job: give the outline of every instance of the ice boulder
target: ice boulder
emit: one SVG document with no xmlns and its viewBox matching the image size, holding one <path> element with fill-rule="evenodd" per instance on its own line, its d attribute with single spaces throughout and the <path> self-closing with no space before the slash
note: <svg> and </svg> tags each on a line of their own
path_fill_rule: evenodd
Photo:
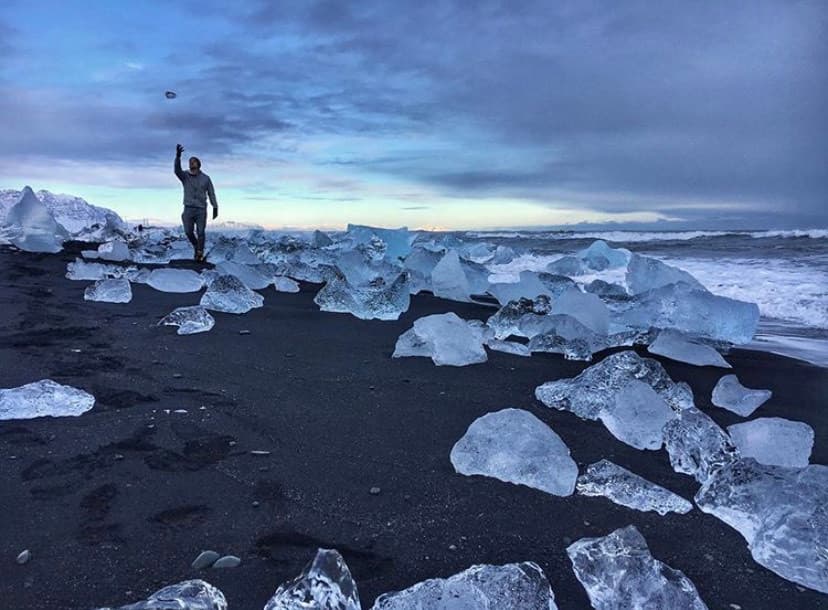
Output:
<svg viewBox="0 0 828 610">
<path fill-rule="evenodd" d="M 707 415 L 694 406 L 677 411 L 677 417 L 669 421 L 664 428 L 665 447 L 668 453 L 672 467 L 677 472 L 692 475 L 698 482 L 704 482 L 713 473 L 738 457 L 738 453 L 729 436 Z"/>
<path fill-rule="evenodd" d="M 414 322 L 413 327 L 398 337 L 393 355 L 394 358 L 415 356 L 430 357 L 435 365 L 463 366 L 487 361 L 487 355 L 483 345 L 487 338 L 480 329 L 470 325 L 452 312 L 444 314 L 436 314 L 420 318 Z"/>
<path fill-rule="evenodd" d="M 106 279 L 98 280 L 92 285 L 87 287 L 84 292 L 84 299 L 88 301 L 93 301 L 115 303 L 127 303 L 131 301 L 132 295 L 131 288 L 129 280 L 122 278 L 116 279 Z"/>
<path fill-rule="evenodd" d="M 461 260 L 456 250 L 449 250 L 431 272 L 432 290 L 435 296 L 456 301 L 471 301 L 471 295 L 485 293 L 488 288 L 488 271 L 480 265 L 465 260 Z"/>
<path fill-rule="evenodd" d="M 277 276 L 273 278 L 274 286 L 277 292 L 296 293 L 300 291 L 300 286 L 296 281 L 288 277 L 282 276 Z"/>
<path fill-rule="evenodd" d="M 725 368 L 733 368 L 713 347 L 689 340 L 686 336 L 679 332 L 667 329 L 660 331 L 656 340 L 647 348 L 650 353 L 658 355 L 677 361 L 699 366 L 711 366 Z"/>
<path fill-rule="evenodd" d="M 606 335 L 609 331 L 609 310 L 600 298 L 594 294 L 581 292 L 578 288 L 572 288 L 567 290 L 553 301 L 551 313 L 571 316 L 596 333 Z"/>
<path fill-rule="evenodd" d="M 742 457 L 755 459 L 761 464 L 792 467 L 804 467 L 808 465 L 814 442 L 814 431 L 807 423 L 774 417 L 759 418 L 746 422 L 732 425 L 727 428 L 728 433 Z"/>
<path fill-rule="evenodd" d="M 95 400 L 92 395 L 82 390 L 70 386 L 58 384 L 50 379 L 46 379 L 14 388 L 6 389 L 0 389 L 0 420 L 21 419 L 28 419 L 47 416 L 55 417 L 70 416 L 78 416 L 88 411 L 94 406 Z"/>
<path fill-rule="evenodd" d="M 102 608 L 98 610 L 228 610 L 228 605 L 225 597 L 220 590 L 202 580 L 189 580 L 173 585 L 167 586 L 149 596 L 146 600 L 114 608 Z"/>
<path fill-rule="evenodd" d="M 583 538 L 570 545 L 567 550 L 576 576 L 585 589 L 595 610 L 665 609 L 676 610 L 707 610 L 694 585 L 681 571 L 672 568 L 652 556 L 644 538 L 634 526 L 630 525 L 601 538 Z"/>
<path fill-rule="evenodd" d="M 661 515 L 671 512 L 684 514 L 692 510 L 693 506 L 690 502 L 668 490 L 647 480 L 608 460 L 602 460 L 588 466 L 585 473 L 579 476 L 576 483 L 577 494 L 587 496 L 603 496 L 617 504 L 640 511 L 654 511 Z"/>
<path fill-rule="evenodd" d="M 220 275 L 211 282 L 208 288 L 201 298 L 200 305 L 207 309 L 223 312 L 239 314 L 247 312 L 254 308 L 262 307 L 264 299 L 261 295 L 248 288 L 240 279 L 233 275 Z"/>
<path fill-rule="evenodd" d="M 204 285 L 204 279 L 200 274 L 192 270 L 180 269 L 155 269 L 150 272 L 146 282 L 147 284 L 158 291 L 172 293 L 185 293 L 196 292 L 202 289 Z"/>
<path fill-rule="evenodd" d="M 636 254 L 631 254 L 626 275 L 626 283 L 631 294 L 638 294 L 673 284 L 680 283 L 697 290 L 706 291 L 705 287 L 687 272 L 650 257 Z"/>
<path fill-rule="evenodd" d="M 424 581 L 402 591 L 384 594 L 376 599 L 371 610 L 557 610 L 554 594 L 545 575 L 539 566 L 531 561 L 501 565 L 476 565 L 445 579 L 436 578 Z"/>
<path fill-rule="evenodd" d="M 522 298 L 515 301 L 511 301 L 502 307 L 488 319 L 487 324 L 494 332 L 497 339 L 504 339 L 512 335 L 525 336 L 520 329 L 524 316 L 532 316 L 543 317 L 551 311 L 551 302 L 547 296 L 540 296 L 536 299 L 528 299 Z"/>
<path fill-rule="evenodd" d="M 379 248 L 382 257 L 392 261 L 399 261 L 407 256 L 410 252 L 414 237 L 406 227 L 395 229 L 380 228 L 353 224 L 348 224 L 346 232 L 343 239 L 351 242 L 354 247 L 362 245 L 374 247 L 378 239 L 380 243 Z"/>
<path fill-rule="evenodd" d="M 45 205 L 39 200 L 30 187 L 26 186 L 23 190 L 20 200 L 9 209 L 6 215 L 5 224 L 9 226 L 9 241 L 19 249 L 30 252 L 38 252 L 55 253 L 61 251 L 63 242 L 70 237 L 65 228 L 56 221 L 53 215 Z"/>
<path fill-rule="evenodd" d="M 702 486 L 695 497 L 696 504 L 702 511 L 713 515 L 740 532 L 745 539 L 755 561 L 788 580 L 824 593 L 828 593 L 828 512 L 828 466 L 812 465 L 802 468 L 763 465 L 751 458 L 734 461 L 717 470 Z"/>
<path fill-rule="evenodd" d="M 324 312 L 349 313 L 361 319 L 395 320 L 410 307 L 410 293 L 407 273 L 403 272 L 392 278 L 378 277 L 364 284 L 352 285 L 339 269 L 331 267 L 331 276 L 313 300 Z"/>
<path fill-rule="evenodd" d="M 113 262 L 118 262 L 128 260 L 130 260 L 130 254 L 129 249 L 126 243 L 119 239 L 115 239 L 99 245 L 97 252 L 97 259 Z"/>
<path fill-rule="evenodd" d="M 613 269 L 627 266 L 630 260 L 632 254 L 629 250 L 621 248 L 615 249 L 610 247 L 607 243 L 602 240 L 596 240 L 587 248 L 577 253 L 577 257 L 584 261 L 588 268 L 595 271 L 602 271 L 606 269 Z"/>
<path fill-rule="evenodd" d="M 726 375 L 719 380 L 714 388 L 712 395 L 712 403 L 717 406 L 728 410 L 744 417 L 748 417 L 759 407 L 772 397 L 771 390 L 762 390 L 750 389 L 742 386 L 736 375 Z"/>
<path fill-rule="evenodd" d="M 633 379 L 617 391 L 613 405 L 598 416 L 612 435 L 623 442 L 638 449 L 660 449 L 664 441 L 664 427 L 671 420 L 676 418 L 676 414 L 649 384 Z"/>
<path fill-rule="evenodd" d="M 482 475 L 517 484 L 525 485 L 558 496 L 567 496 L 573 493 L 578 470 L 567 446 L 554 431 L 528 411 L 510 408 L 481 416 L 471 424 L 465 434 L 454 446 L 450 455 L 451 462 L 458 473 L 466 475 Z"/>
<path fill-rule="evenodd" d="M 208 331 L 213 328 L 215 321 L 212 315 L 202 306 L 198 306 L 178 307 L 159 321 L 158 325 L 163 325 L 178 326 L 177 334 L 182 335 L 194 334 Z"/>
<path fill-rule="evenodd" d="M 505 305 L 512 301 L 516 301 L 522 298 L 529 299 L 534 299 L 541 295 L 549 297 L 557 297 L 565 288 L 555 279 L 561 277 L 543 273 L 537 273 L 530 271 L 521 271 L 519 275 L 519 281 L 508 283 L 493 283 L 488 285 L 487 292 L 496 298 L 501 305 Z M 570 282 L 569 278 L 565 278 Z"/>
<path fill-rule="evenodd" d="M 343 558 L 336 550 L 318 549 L 316 556 L 295 579 L 280 585 L 266 604 L 263 610 L 361 610 L 361 605 L 356 584 Z"/>
<path fill-rule="evenodd" d="M 609 347 L 607 335 L 597 333 L 572 316 L 563 314 L 541 316 L 529 315 L 522 317 L 519 324 L 519 335 L 531 337 L 527 348 L 532 352 L 561 353 L 567 359 L 588 361 L 592 359 L 592 355 Z"/>
</svg>

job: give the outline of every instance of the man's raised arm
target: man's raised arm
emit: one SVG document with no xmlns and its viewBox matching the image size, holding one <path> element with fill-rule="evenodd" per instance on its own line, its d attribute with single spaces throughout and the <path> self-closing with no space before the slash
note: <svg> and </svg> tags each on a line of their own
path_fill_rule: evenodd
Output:
<svg viewBox="0 0 828 610">
<path fill-rule="evenodd" d="M 181 167 L 181 155 L 184 149 L 182 145 L 178 144 L 176 148 L 176 154 L 174 164 L 174 174 L 178 177 L 180 181 L 184 182 L 185 178 L 185 175 Z"/>
</svg>

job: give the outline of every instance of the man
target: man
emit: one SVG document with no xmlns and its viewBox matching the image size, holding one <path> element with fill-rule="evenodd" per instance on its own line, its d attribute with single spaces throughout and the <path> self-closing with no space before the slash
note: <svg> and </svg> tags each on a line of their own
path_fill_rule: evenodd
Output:
<svg viewBox="0 0 828 610">
<path fill-rule="evenodd" d="M 209 176 L 201 171 L 201 161 L 195 156 L 189 158 L 189 172 L 183 172 L 181 166 L 181 155 L 185 148 L 179 143 L 176 148 L 176 155 L 174 165 L 174 172 L 182 183 L 184 192 L 183 199 L 184 210 L 181 217 L 185 232 L 194 249 L 194 259 L 198 262 L 204 262 L 205 231 L 207 215 L 207 197 L 209 197 L 213 210 L 212 218 L 216 219 L 218 215 L 218 207 L 212 182 Z"/>
</svg>

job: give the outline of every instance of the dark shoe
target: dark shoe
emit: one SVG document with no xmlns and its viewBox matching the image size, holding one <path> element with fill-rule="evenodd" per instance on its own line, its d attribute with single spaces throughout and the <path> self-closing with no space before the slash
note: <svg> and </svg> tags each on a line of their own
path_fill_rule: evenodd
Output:
<svg viewBox="0 0 828 610">
<path fill-rule="evenodd" d="M 197 251 L 195 255 L 195 261 L 198 262 L 204 262 L 205 258 L 203 253 L 199 251 Z"/>
</svg>

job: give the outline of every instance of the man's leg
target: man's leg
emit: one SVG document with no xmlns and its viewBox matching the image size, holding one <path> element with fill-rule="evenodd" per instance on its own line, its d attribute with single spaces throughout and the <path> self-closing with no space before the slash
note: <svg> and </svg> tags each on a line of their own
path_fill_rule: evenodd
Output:
<svg viewBox="0 0 828 610">
<path fill-rule="evenodd" d="M 194 232 L 195 222 L 195 218 L 192 213 L 192 209 L 188 207 L 185 207 L 181 217 L 185 233 L 188 239 L 196 250 L 197 248 L 197 240 Z"/>
<path fill-rule="evenodd" d="M 205 244 L 205 235 L 207 212 L 206 208 L 199 211 L 195 218 L 197 233 L 197 244 L 196 248 L 202 259 L 203 259 Z"/>
</svg>

